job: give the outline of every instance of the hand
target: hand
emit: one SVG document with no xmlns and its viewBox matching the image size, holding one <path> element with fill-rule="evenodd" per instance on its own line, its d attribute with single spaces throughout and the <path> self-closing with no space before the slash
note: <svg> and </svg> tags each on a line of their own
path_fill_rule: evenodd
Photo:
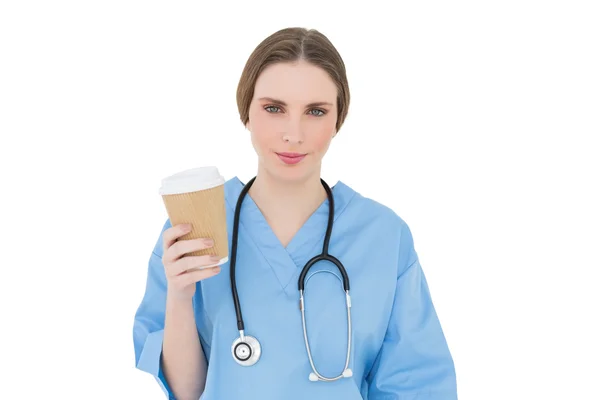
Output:
<svg viewBox="0 0 600 400">
<path fill-rule="evenodd" d="M 198 270 L 196 268 L 213 264 L 219 261 L 220 257 L 211 255 L 193 256 L 187 256 L 184 254 L 213 247 L 213 240 L 208 238 L 204 239 L 176 240 L 191 231 L 191 226 L 188 224 L 180 224 L 164 230 L 163 237 L 163 255 L 162 260 L 164 267 L 167 280 L 167 291 L 168 295 L 178 299 L 187 300 L 191 299 L 195 293 L 197 282 L 208 278 L 214 276 L 220 272 L 219 266 Z"/>
</svg>

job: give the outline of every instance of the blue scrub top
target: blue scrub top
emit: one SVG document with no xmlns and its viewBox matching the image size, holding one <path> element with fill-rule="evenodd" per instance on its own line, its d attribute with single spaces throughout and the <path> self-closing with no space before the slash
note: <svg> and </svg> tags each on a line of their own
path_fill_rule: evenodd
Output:
<svg viewBox="0 0 600 400">
<path fill-rule="evenodd" d="M 201 400 L 241 399 L 388 400 L 457 400 L 457 393 L 454 363 L 433 305 L 426 280 L 415 249 L 411 232 L 405 221 L 389 208 L 358 193 L 341 181 L 332 187 L 335 206 L 334 222 L 329 249 L 345 266 L 350 279 L 352 344 L 349 366 L 354 376 L 331 382 L 312 382 L 308 378 L 312 371 L 306 350 L 299 306 L 298 277 L 306 262 L 321 252 L 327 225 L 329 201 L 325 200 L 284 248 L 250 196 L 246 196 L 241 208 L 236 271 L 237 286 L 247 335 L 255 336 L 261 343 L 262 355 L 258 363 L 249 367 L 239 366 L 232 357 L 231 345 L 239 335 L 230 287 L 229 262 L 222 265 L 221 273 L 198 283 L 193 303 L 199 336 L 208 364 L 206 385 Z M 316 368 L 323 376 L 338 376 L 345 365 L 347 346 L 347 313 L 340 273 L 332 263 L 320 262 L 312 267 L 305 281 L 305 309 L 308 338 Z M 160 368 L 166 297 L 166 280 L 162 263 L 162 232 L 172 226 L 167 218 L 149 259 L 146 289 L 134 320 L 133 334 L 136 367 L 153 375 L 169 399 L 175 399 Z M 236 176 L 224 183 L 230 246 L 235 206 L 244 184 Z"/>
</svg>

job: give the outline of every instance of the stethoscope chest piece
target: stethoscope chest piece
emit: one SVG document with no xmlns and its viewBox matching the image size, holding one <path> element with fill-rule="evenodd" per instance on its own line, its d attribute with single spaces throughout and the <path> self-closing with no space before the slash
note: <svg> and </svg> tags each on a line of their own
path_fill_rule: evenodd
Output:
<svg viewBox="0 0 600 400">
<path fill-rule="evenodd" d="M 251 366 L 255 364 L 259 359 L 261 354 L 261 348 L 260 344 L 257 339 L 251 336 L 244 335 L 237 338 L 233 343 L 231 349 L 233 357 L 237 363 L 243 366 Z"/>
</svg>

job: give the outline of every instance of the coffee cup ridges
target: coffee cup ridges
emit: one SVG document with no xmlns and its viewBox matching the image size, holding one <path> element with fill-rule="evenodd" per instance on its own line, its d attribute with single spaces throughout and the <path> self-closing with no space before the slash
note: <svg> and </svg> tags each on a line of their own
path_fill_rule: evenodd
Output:
<svg viewBox="0 0 600 400">
<path fill-rule="evenodd" d="M 228 261 L 228 243 L 224 187 L 225 180 L 220 174 L 217 167 L 209 166 L 189 169 L 177 173 L 162 179 L 159 191 L 167 211 L 172 226 L 187 223 L 192 223 L 192 231 L 182 236 L 177 240 L 185 240 L 201 238 L 212 238 L 215 244 L 207 249 L 185 253 L 192 256 L 209 255 L 217 255 L 221 257 L 219 261 L 211 265 L 205 266 L 201 269 L 223 264 Z"/>
</svg>

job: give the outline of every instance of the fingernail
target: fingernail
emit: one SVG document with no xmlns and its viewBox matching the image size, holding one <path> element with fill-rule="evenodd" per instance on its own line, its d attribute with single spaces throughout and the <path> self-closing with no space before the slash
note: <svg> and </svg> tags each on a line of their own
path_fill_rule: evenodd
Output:
<svg viewBox="0 0 600 400">
<path fill-rule="evenodd" d="M 214 241 L 211 239 L 204 239 L 203 241 L 206 246 L 212 246 L 214 245 Z"/>
<path fill-rule="evenodd" d="M 220 256 L 212 255 L 210 258 L 211 261 L 216 262 L 220 261 L 221 257 Z"/>
<path fill-rule="evenodd" d="M 220 266 L 217 266 L 211 269 L 214 271 L 212 272 L 216 274 L 220 272 L 221 269 Z"/>
</svg>

